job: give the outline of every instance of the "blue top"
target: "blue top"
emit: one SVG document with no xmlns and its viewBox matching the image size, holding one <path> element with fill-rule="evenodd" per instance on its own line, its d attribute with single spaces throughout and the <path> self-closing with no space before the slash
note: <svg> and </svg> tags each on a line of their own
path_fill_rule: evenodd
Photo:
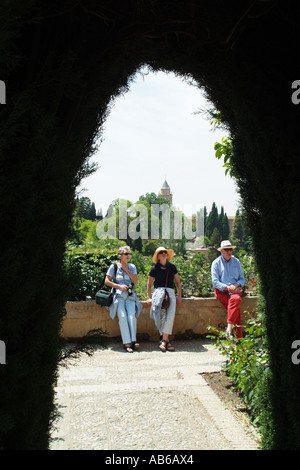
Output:
<svg viewBox="0 0 300 470">
<path fill-rule="evenodd" d="M 112 264 L 109 268 L 106 274 L 112 277 L 113 282 L 117 284 L 131 286 L 132 282 L 127 273 L 118 265 L 116 273 L 116 279 L 114 276 L 114 264 Z M 137 274 L 137 271 L 135 265 L 131 263 L 128 263 L 128 270 L 133 274 Z M 121 294 L 123 292 L 119 289 L 117 289 L 117 293 Z"/>
<path fill-rule="evenodd" d="M 245 281 L 241 265 L 238 259 L 232 256 L 228 263 L 224 258 L 222 254 L 214 260 L 211 266 L 211 272 L 213 287 L 218 289 L 218 290 L 222 291 L 230 284 L 239 283 L 242 287 L 245 285 Z"/>
</svg>

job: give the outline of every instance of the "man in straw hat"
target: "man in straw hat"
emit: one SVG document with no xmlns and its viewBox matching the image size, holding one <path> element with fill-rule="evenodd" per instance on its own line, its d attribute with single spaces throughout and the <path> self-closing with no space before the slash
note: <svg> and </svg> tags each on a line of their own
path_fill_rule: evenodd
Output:
<svg viewBox="0 0 300 470">
<path fill-rule="evenodd" d="M 232 255 L 232 250 L 237 247 L 231 244 L 229 240 L 223 240 L 220 247 L 218 249 L 221 253 L 221 255 L 213 261 L 211 268 L 212 281 L 216 298 L 219 300 L 226 309 L 228 314 L 227 323 L 226 338 L 233 338 L 233 328 L 235 324 L 237 327 L 237 338 L 242 338 L 241 317 L 240 305 L 241 303 L 241 298 L 245 281 L 241 265 L 238 259 Z"/>
</svg>

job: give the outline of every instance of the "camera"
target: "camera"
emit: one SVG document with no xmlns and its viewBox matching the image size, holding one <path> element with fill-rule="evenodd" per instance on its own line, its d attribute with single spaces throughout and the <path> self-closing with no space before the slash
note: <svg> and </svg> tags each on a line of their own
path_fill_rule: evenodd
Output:
<svg viewBox="0 0 300 470">
<path fill-rule="evenodd" d="M 133 295 L 133 284 L 131 283 L 127 290 L 127 292 L 129 296 Z"/>
</svg>

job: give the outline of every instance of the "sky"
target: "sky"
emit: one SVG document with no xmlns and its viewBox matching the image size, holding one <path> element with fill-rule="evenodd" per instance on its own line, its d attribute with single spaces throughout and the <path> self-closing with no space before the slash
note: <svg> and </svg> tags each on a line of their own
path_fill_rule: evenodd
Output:
<svg viewBox="0 0 300 470">
<path fill-rule="evenodd" d="M 89 197 L 95 204 L 97 212 L 101 208 L 104 216 L 111 201 L 121 198 L 134 202 L 138 201 L 139 196 L 153 192 L 158 194 L 166 179 L 173 195 L 173 205 L 189 215 L 206 206 L 209 212 L 214 201 L 220 213 L 222 205 L 228 216 L 235 215 L 239 201 L 236 183 L 229 175 L 225 175 L 223 161 L 215 159 L 214 144 L 227 135 L 225 130 L 213 130 L 209 119 L 202 114 L 194 114 L 201 109 L 208 109 L 211 105 L 204 97 L 202 91 L 194 85 L 187 82 L 171 73 L 157 72 L 146 75 L 138 73 L 128 92 L 120 96 L 112 103 L 111 110 L 102 130 L 102 142 L 90 162 L 98 164 L 98 171 L 82 180 L 79 190 L 79 197 Z"/>
</svg>

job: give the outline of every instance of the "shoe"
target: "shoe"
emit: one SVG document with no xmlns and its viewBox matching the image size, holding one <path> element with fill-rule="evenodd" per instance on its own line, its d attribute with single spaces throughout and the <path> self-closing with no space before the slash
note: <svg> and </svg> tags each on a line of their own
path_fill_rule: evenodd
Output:
<svg viewBox="0 0 300 470">
<path fill-rule="evenodd" d="M 167 348 L 167 343 L 168 345 L 167 341 L 163 340 L 160 343 L 159 348 L 162 352 L 166 352 Z"/>
<path fill-rule="evenodd" d="M 139 349 L 140 345 L 140 344 L 136 342 L 132 342 L 132 348 L 135 350 Z"/>
<path fill-rule="evenodd" d="M 124 345 L 124 349 L 129 353 L 133 353 L 133 350 L 131 346 L 128 346 Z"/>
<path fill-rule="evenodd" d="M 175 348 L 171 345 L 172 344 L 164 340 L 162 340 L 159 346 L 159 347 L 162 352 L 171 351 L 175 351 Z"/>
</svg>

